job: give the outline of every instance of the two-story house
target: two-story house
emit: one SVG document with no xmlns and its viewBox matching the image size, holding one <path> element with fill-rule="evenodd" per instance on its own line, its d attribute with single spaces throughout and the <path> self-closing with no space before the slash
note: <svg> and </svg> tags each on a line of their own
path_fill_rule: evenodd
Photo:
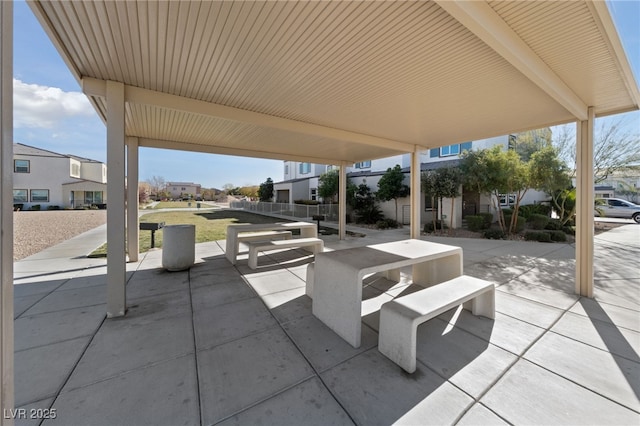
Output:
<svg viewBox="0 0 640 426">
<path fill-rule="evenodd" d="M 303 199 L 318 200 L 317 191 L 319 176 L 332 168 L 332 166 L 284 161 L 285 181 L 274 183 L 274 191 L 278 202 L 292 203 L 296 200 Z M 513 134 L 436 148 L 421 153 L 421 171 L 434 170 L 443 167 L 458 166 L 463 151 L 472 149 L 478 150 L 500 145 L 508 150 Z M 409 186 L 411 155 L 406 154 L 357 163 L 347 169 L 347 178 L 356 185 L 364 183 L 375 193 L 380 179 L 389 168 L 400 165 L 405 175 L 405 183 Z M 454 210 L 453 227 L 459 227 L 464 216 L 485 212 L 493 212 L 493 205 L 489 196 L 463 188 L 462 196 L 454 201 Z M 432 204 L 431 198 L 425 195 L 423 201 L 421 222 L 430 222 L 436 213 L 439 218 L 443 215 L 449 215 L 451 210 L 451 200 L 443 200 L 442 206 L 438 208 Z M 408 225 L 410 217 L 410 198 L 398 199 L 398 221 Z M 523 200 L 523 204 L 538 202 L 547 198 L 545 194 L 530 189 Z M 392 218 L 396 216 L 395 203 L 393 201 L 379 204 L 386 217 Z M 498 201 L 501 207 L 508 207 L 510 198 L 508 193 Z M 450 218 L 446 217 L 448 223 Z"/>
<path fill-rule="evenodd" d="M 169 194 L 172 199 L 201 199 L 201 185 L 191 182 L 167 182 L 165 191 Z"/>
<path fill-rule="evenodd" d="M 13 181 L 13 203 L 23 209 L 29 209 L 38 204 L 44 210 L 50 207 L 67 208 L 76 208 L 94 205 L 101 207 L 106 206 L 106 194 L 107 172 L 106 164 L 98 161 L 71 155 L 62 154 L 14 142 Z"/>
</svg>

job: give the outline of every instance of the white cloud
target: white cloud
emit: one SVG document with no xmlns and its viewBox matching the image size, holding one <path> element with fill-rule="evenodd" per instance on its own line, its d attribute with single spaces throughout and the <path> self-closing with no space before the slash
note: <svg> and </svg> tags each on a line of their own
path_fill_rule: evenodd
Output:
<svg viewBox="0 0 640 426">
<path fill-rule="evenodd" d="M 14 78 L 13 82 L 14 94 L 14 128 L 54 128 L 62 120 L 75 117 L 89 117 L 95 115 L 95 111 L 86 96 L 79 92 L 66 92 L 58 88 L 26 83 Z"/>
</svg>

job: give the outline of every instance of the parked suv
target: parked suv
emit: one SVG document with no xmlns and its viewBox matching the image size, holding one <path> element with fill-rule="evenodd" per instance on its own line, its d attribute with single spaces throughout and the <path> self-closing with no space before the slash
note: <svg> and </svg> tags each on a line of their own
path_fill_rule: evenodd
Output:
<svg viewBox="0 0 640 426">
<path fill-rule="evenodd" d="M 615 198 L 603 198 L 596 200 L 596 215 L 604 217 L 620 218 L 633 219 L 636 223 L 640 223 L 640 206 L 632 203 L 626 200 Z"/>
</svg>

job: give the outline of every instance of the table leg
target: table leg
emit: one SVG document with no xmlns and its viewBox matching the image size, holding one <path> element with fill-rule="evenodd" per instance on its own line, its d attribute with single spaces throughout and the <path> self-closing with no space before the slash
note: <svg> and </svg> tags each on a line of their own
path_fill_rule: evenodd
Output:
<svg viewBox="0 0 640 426">
<path fill-rule="evenodd" d="M 462 253 L 455 253 L 444 257 L 413 265 L 412 269 L 413 283 L 425 287 L 429 287 L 436 284 L 441 283 L 462 275 L 463 271 L 463 266 Z"/>
<path fill-rule="evenodd" d="M 355 348 L 361 347 L 361 336 L 362 284 L 362 279 L 356 271 L 343 265 L 337 265 L 324 259 L 316 257 L 315 263 L 312 308 L 313 314 L 342 338 Z"/>
</svg>

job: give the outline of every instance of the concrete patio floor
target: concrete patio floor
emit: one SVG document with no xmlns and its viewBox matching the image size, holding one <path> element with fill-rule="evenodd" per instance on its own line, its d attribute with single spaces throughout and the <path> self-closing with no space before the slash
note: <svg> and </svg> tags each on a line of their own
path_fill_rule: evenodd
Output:
<svg viewBox="0 0 640 426">
<path fill-rule="evenodd" d="M 497 283 L 496 320 L 472 316 L 467 311 L 452 310 L 418 327 L 418 370 L 409 376 L 377 351 L 377 308 L 388 299 L 412 289 L 405 274 L 399 284 L 375 276 L 367 279 L 364 293 L 362 347 L 354 349 L 311 315 L 311 300 L 305 294 L 305 270 L 312 257 L 299 250 L 261 255 L 258 270 L 248 269 L 245 255 L 235 268 L 223 256 L 224 241 L 196 245 L 197 264 L 188 271 L 170 273 L 161 269 L 161 250 L 144 253 L 139 262 L 128 264 L 128 314 L 125 318 L 105 319 L 105 262 L 71 254 L 82 238 L 51 251 L 15 263 L 15 406 L 22 408 L 55 408 L 56 417 L 41 424 L 92 425 L 270 424 L 275 425 L 386 424 L 640 424 L 640 225 L 627 225 L 596 236 L 595 266 L 596 299 L 580 298 L 574 294 L 574 246 L 566 244 L 427 237 L 423 239 L 464 247 L 464 273 Z M 408 231 L 367 232 L 367 237 L 338 241 L 335 236 L 323 237 L 328 248 L 336 249 L 408 238 Z M 40 419 L 18 419 L 16 424 L 40 424 Z"/>
</svg>

